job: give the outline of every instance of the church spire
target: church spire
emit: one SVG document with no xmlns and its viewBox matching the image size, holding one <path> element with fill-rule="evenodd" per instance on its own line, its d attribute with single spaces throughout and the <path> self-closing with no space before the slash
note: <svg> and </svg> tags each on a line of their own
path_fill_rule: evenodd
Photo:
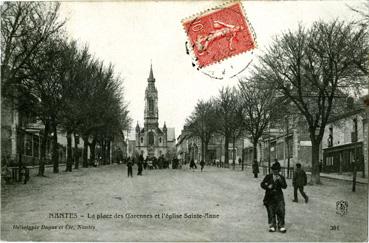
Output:
<svg viewBox="0 0 369 243">
<path fill-rule="evenodd" d="M 155 79 L 153 73 L 152 64 L 151 62 L 150 69 L 150 74 L 149 75 L 148 82 L 155 82 Z"/>
</svg>

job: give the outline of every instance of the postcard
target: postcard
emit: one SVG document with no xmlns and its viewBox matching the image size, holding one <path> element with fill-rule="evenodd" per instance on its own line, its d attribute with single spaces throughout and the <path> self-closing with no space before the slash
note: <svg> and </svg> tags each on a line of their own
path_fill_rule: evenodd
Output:
<svg viewBox="0 0 369 243">
<path fill-rule="evenodd" d="M 363 242 L 368 241 L 368 126 L 369 104 L 368 86 L 369 50 L 369 2 L 364 1 L 178 1 L 87 1 L 45 2 L 3 1 L 1 5 L 1 241 L 86 242 Z"/>
</svg>

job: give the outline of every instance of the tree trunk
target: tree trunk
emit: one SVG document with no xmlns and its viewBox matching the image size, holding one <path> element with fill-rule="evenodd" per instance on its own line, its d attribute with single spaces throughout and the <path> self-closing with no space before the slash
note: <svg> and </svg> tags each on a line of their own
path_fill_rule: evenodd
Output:
<svg viewBox="0 0 369 243">
<path fill-rule="evenodd" d="M 95 155 L 96 141 L 94 138 L 93 141 L 89 144 L 90 148 L 90 164 L 94 164 L 95 159 L 96 157 Z"/>
<path fill-rule="evenodd" d="M 356 186 L 357 170 L 357 164 L 358 160 L 357 153 L 357 149 L 355 146 L 354 155 L 354 160 L 352 164 L 353 168 L 353 180 L 352 191 L 355 192 L 356 190 Z"/>
<path fill-rule="evenodd" d="M 87 155 L 88 149 L 88 136 L 84 136 L 83 139 L 84 143 L 83 152 L 83 167 L 86 168 L 88 167 Z"/>
<path fill-rule="evenodd" d="M 232 159 L 233 169 L 235 169 L 235 140 L 236 140 L 234 136 L 233 135 L 233 139 L 232 143 L 233 141 L 232 152 Z"/>
<path fill-rule="evenodd" d="M 204 155 L 205 153 L 204 154 L 205 148 L 204 149 L 205 143 L 203 137 L 201 140 L 201 160 L 204 160 L 205 161 Z"/>
<path fill-rule="evenodd" d="M 313 184 L 320 184 L 320 180 L 319 165 L 319 148 L 320 142 L 314 141 L 312 139 L 312 164 L 311 179 L 310 183 Z"/>
<path fill-rule="evenodd" d="M 74 132 L 74 151 L 73 156 L 75 165 L 75 169 L 78 169 L 79 167 L 79 154 L 78 145 L 77 136 Z"/>
<path fill-rule="evenodd" d="M 111 163 L 110 158 L 111 160 L 110 155 L 110 146 L 111 148 L 110 144 L 110 140 L 107 141 L 107 147 L 106 145 L 107 149 L 107 163 L 110 164 Z"/>
<path fill-rule="evenodd" d="M 207 150 L 208 152 L 208 147 L 209 141 L 205 141 L 204 144 L 204 149 L 205 153 L 204 158 L 205 156 L 205 162 L 208 161 L 209 161 L 208 155 Z"/>
<path fill-rule="evenodd" d="M 53 173 L 59 173 L 59 159 L 58 148 L 57 133 L 57 129 L 55 124 L 56 123 L 52 124 L 53 137 L 52 138 L 52 153 L 53 169 Z"/>
<path fill-rule="evenodd" d="M 38 176 L 44 176 L 45 166 L 46 152 L 46 148 L 48 140 L 49 130 L 50 130 L 49 123 L 50 122 L 46 121 L 44 130 L 41 142 L 40 153 L 40 161 L 39 165 Z"/>
<path fill-rule="evenodd" d="M 253 141 L 253 159 L 252 163 L 255 161 L 257 161 L 257 147 L 258 141 Z"/>
<path fill-rule="evenodd" d="M 18 138 L 19 138 L 17 142 L 18 142 L 17 147 L 18 145 L 18 164 L 19 170 L 17 171 L 21 172 L 21 168 L 23 167 L 23 162 L 24 144 L 24 134 L 21 124 L 17 131 L 18 133 Z"/>
<path fill-rule="evenodd" d="M 228 152 L 229 144 L 229 138 L 227 133 L 225 136 L 225 142 L 224 146 L 225 152 L 224 150 L 225 160 L 225 164 L 228 168 L 229 160 L 229 150 Z"/>
<path fill-rule="evenodd" d="M 66 172 L 72 172 L 72 133 L 69 131 L 67 131 L 67 157 Z"/>
</svg>

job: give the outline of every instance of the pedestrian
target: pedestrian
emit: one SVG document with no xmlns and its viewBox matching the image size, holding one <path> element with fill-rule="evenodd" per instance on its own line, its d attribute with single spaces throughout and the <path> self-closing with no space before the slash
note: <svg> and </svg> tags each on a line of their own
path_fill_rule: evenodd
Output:
<svg viewBox="0 0 369 243">
<path fill-rule="evenodd" d="M 146 158 L 144 162 L 144 169 L 146 170 L 148 166 L 148 156 L 146 156 Z"/>
<path fill-rule="evenodd" d="M 194 161 L 194 159 L 191 159 L 190 164 L 190 169 L 197 169 L 197 167 Z"/>
<path fill-rule="evenodd" d="M 26 169 L 28 168 L 24 165 L 23 165 L 20 170 L 20 182 L 24 176 L 24 184 L 26 184 L 29 180 L 30 178 L 29 173 L 29 169 Z"/>
<path fill-rule="evenodd" d="M 1 178 L 3 178 L 5 182 L 5 184 L 11 184 L 12 176 L 12 174 L 6 163 L 6 161 L 4 165 L 3 163 L 1 174 Z"/>
<path fill-rule="evenodd" d="M 137 162 L 138 167 L 138 171 L 137 175 L 143 176 L 142 175 L 143 168 L 144 158 L 142 153 L 141 153 L 138 159 L 138 164 Z"/>
<path fill-rule="evenodd" d="M 261 187 L 266 190 L 263 202 L 266 208 L 268 217 L 269 228 L 269 232 L 275 232 L 278 226 L 279 231 L 282 233 L 286 233 L 285 222 L 285 203 L 282 189 L 286 189 L 287 187 L 286 181 L 284 177 L 279 174 L 281 168 L 279 163 L 274 163 L 271 168 L 272 169 L 272 173 L 265 176 L 265 177 L 261 183 Z M 278 219 L 278 225 L 277 221 Z"/>
<path fill-rule="evenodd" d="M 305 200 L 305 203 L 308 203 L 308 197 L 305 193 L 304 190 L 304 186 L 308 185 L 307 184 L 307 177 L 305 171 L 301 168 L 301 164 L 300 163 L 296 163 L 296 171 L 294 172 L 293 179 L 294 194 L 294 198 L 293 202 L 298 202 L 298 198 L 297 191 L 298 189 Z"/>
<path fill-rule="evenodd" d="M 129 157 L 127 161 L 128 174 L 128 178 L 129 176 L 133 177 L 133 169 L 132 169 L 134 161 Z"/>
<path fill-rule="evenodd" d="M 205 164 L 204 160 L 201 160 L 200 163 L 201 169 L 201 173 L 203 171 Z"/>
<path fill-rule="evenodd" d="M 154 169 L 158 169 L 158 161 L 156 157 L 154 155 L 153 160 L 153 167 Z"/>
<path fill-rule="evenodd" d="M 259 168 L 259 167 L 258 163 L 255 159 L 252 165 L 253 172 L 254 176 L 254 178 L 258 178 Z"/>
</svg>

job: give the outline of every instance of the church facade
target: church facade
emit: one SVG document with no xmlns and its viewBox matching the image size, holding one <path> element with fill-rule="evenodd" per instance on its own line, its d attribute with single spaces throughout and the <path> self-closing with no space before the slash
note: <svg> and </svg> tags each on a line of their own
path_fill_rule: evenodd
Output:
<svg viewBox="0 0 369 243">
<path fill-rule="evenodd" d="M 144 158 L 146 158 L 146 156 L 151 157 L 155 156 L 157 158 L 162 155 L 166 156 L 168 151 L 168 130 L 166 126 L 165 121 L 163 127 L 159 128 L 159 121 L 158 98 L 158 92 L 155 86 L 155 79 L 153 73 L 152 66 L 151 64 L 149 77 L 147 81 L 147 86 L 145 92 L 145 98 L 144 121 L 144 126 L 141 128 L 137 122 L 136 129 L 136 134 L 135 138 L 136 142 L 136 152 L 139 154 L 143 154 Z"/>
</svg>

